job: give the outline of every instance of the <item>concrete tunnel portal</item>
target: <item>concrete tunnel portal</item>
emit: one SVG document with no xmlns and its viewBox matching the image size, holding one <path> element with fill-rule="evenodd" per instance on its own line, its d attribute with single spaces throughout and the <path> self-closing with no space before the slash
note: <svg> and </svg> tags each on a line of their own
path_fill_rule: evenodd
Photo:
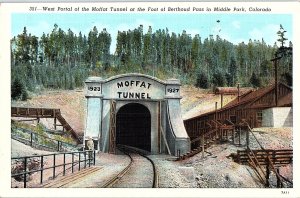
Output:
<svg viewBox="0 0 300 198">
<path fill-rule="evenodd" d="M 176 79 L 170 79 L 163 81 L 154 77 L 142 74 L 132 73 L 114 76 L 104 80 L 100 77 L 89 77 L 85 82 L 85 96 L 87 100 L 87 104 L 86 119 L 84 135 L 84 145 L 88 138 L 93 138 L 97 152 L 115 153 L 116 145 L 121 144 L 132 146 L 148 151 L 152 154 L 157 154 L 161 153 L 175 155 L 178 151 L 182 154 L 190 151 L 190 139 L 187 134 L 181 117 L 180 102 L 180 82 Z"/>
</svg>

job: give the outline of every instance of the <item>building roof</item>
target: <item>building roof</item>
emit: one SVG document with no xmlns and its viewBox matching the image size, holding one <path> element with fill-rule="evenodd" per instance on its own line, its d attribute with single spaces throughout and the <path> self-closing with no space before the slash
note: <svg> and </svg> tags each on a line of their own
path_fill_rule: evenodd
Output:
<svg viewBox="0 0 300 198">
<path fill-rule="evenodd" d="M 275 84 L 270 84 L 272 85 L 255 90 L 250 90 L 240 96 L 240 98 L 236 97 L 233 101 L 230 102 L 222 108 L 221 109 L 217 109 L 217 112 L 221 112 L 228 109 L 241 105 L 254 102 L 273 90 L 274 88 L 275 90 Z M 292 104 L 292 92 L 290 92 L 290 93 L 278 99 L 278 106 L 291 106 Z M 186 121 L 189 120 L 200 117 L 209 115 L 215 113 L 215 111 L 211 111 L 203 114 L 201 114 L 192 118 L 187 119 Z M 293 89 L 283 83 L 279 82 L 278 85 L 279 86 L 283 86 L 291 90 Z"/>
<path fill-rule="evenodd" d="M 215 94 L 224 94 L 233 95 L 238 94 L 238 88 L 236 87 L 216 87 L 215 90 Z M 240 93 L 244 94 L 245 93 L 249 91 L 250 90 L 254 90 L 253 88 L 249 87 L 241 87 L 240 89 Z"/>
<path fill-rule="evenodd" d="M 292 106 L 293 100 L 292 92 L 290 92 L 290 93 L 286 95 L 283 97 L 279 98 L 278 102 L 278 106 L 283 107 Z"/>
</svg>

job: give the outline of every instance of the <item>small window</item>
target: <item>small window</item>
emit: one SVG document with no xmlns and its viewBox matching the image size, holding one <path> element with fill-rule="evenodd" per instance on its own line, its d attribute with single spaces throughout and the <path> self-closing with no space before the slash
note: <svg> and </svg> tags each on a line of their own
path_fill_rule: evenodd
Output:
<svg viewBox="0 0 300 198">
<path fill-rule="evenodd" d="M 257 119 L 258 121 L 262 121 L 262 111 L 257 111 Z"/>
</svg>

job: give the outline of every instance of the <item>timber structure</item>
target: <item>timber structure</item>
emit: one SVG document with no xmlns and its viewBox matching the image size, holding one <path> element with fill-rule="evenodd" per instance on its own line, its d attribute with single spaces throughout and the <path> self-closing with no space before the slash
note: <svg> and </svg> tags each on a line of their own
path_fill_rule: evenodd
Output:
<svg viewBox="0 0 300 198">
<path fill-rule="evenodd" d="M 219 109 L 216 108 L 215 110 L 183 121 L 187 132 L 191 140 L 191 145 L 193 149 L 200 145 L 193 141 L 202 136 L 213 132 L 214 131 L 223 131 L 218 133 L 223 133 L 228 134 L 235 130 L 236 127 L 238 127 L 239 123 L 247 122 L 251 128 L 262 127 L 263 117 L 263 112 L 264 110 L 276 107 L 292 107 L 292 88 L 282 83 L 278 83 L 277 90 L 275 84 L 256 90 L 251 90 L 243 94 L 232 101 L 223 107 Z"/>
<path fill-rule="evenodd" d="M 53 118 L 54 120 L 54 127 L 56 131 L 57 126 L 61 126 L 63 127 L 63 131 L 65 131 L 71 134 L 74 139 L 79 143 L 81 142 L 80 138 L 74 130 L 62 115 L 60 109 L 40 108 L 17 107 L 16 107 L 11 107 L 11 117 L 16 117 L 31 118 L 35 118 L 39 122 L 41 118 Z M 60 125 L 57 124 L 57 121 L 59 121 Z"/>
</svg>

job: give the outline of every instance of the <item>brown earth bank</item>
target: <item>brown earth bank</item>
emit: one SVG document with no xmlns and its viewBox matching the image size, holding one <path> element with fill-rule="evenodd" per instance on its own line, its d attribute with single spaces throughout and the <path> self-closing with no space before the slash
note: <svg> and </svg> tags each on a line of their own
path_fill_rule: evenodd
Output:
<svg viewBox="0 0 300 198">
<path fill-rule="evenodd" d="M 47 91 L 43 92 L 39 95 L 34 96 L 30 99 L 26 101 L 12 101 L 11 104 L 13 106 L 23 107 L 44 108 L 57 108 L 61 110 L 62 115 L 70 125 L 79 135 L 83 135 L 84 127 L 84 123 L 86 107 L 86 102 L 83 90 L 62 90 L 60 91 Z M 41 119 L 41 121 L 47 128 L 52 129 L 54 128 L 53 119 Z"/>
</svg>

